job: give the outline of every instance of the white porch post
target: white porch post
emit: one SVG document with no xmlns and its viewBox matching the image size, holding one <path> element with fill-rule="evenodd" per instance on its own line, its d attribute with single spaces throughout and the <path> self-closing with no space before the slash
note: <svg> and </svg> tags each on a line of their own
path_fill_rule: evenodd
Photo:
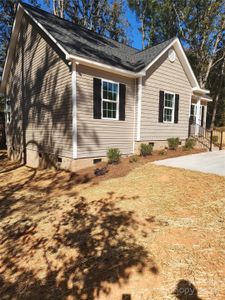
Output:
<svg viewBox="0 0 225 300">
<path fill-rule="evenodd" d="M 137 141 L 140 141 L 141 137 L 141 110 L 142 94 L 142 77 L 139 77 L 138 80 L 138 85 L 137 102 Z"/>
<path fill-rule="evenodd" d="M 201 110 L 200 103 L 200 98 L 198 98 L 196 106 L 196 125 L 197 125 L 195 130 L 195 134 L 198 135 L 199 131 L 199 126 L 201 126 L 201 113 L 200 108 Z"/>
<path fill-rule="evenodd" d="M 76 63 L 74 60 L 72 63 L 72 143 L 73 151 L 72 156 L 73 154 L 73 159 L 77 159 L 77 108 L 76 89 Z"/>
<path fill-rule="evenodd" d="M 207 113 L 207 106 L 208 108 L 207 104 L 203 107 L 205 107 L 204 112 L 204 116 L 203 125 L 205 129 L 206 127 Z"/>
</svg>

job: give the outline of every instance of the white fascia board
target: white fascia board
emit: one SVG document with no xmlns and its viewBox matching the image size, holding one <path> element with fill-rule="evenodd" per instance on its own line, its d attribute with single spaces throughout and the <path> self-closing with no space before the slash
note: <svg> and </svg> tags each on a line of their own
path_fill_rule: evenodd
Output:
<svg viewBox="0 0 225 300">
<path fill-rule="evenodd" d="M 75 61 L 81 64 L 88 66 L 97 68 L 97 69 L 109 71 L 109 72 L 132 78 L 137 78 L 141 77 L 145 75 L 145 72 L 140 72 L 136 73 L 131 71 L 124 70 L 116 67 L 110 66 L 106 64 L 101 63 L 87 59 L 77 56 L 73 55 L 69 55 L 67 58 L 68 60 Z"/>
<path fill-rule="evenodd" d="M 199 87 L 200 88 L 195 87 L 191 90 L 193 90 L 193 92 L 195 92 L 203 94 L 208 94 L 211 92 L 209 90 L 203 89 Z"/>
<path fill-rule="evenodd" d="M 72 103 L 72 147 L 73 151 L 72 156 L 73 154 L 73 159 L 77 159 L 77 106 L 76 87 L 77 76 L 76 71 L 76 65 L 75 61 L 72 65 Z"/>
<path fill-rule="evenodd" d="M 35 23 L 41 28 L 44 33 L 45 31 L 45 33 L 59 48 L 65 55 L 67 60 L 67 57 L 68 59 L 69 54 L 59 42 L 44 28 L 30 13 L 23 7 L 22 7 L 24 11 L 34 22 Z"/>
<path fill-rule="evenodd" d="M 201 97 L 200 98 L 200 99 L 208 102 L 212 102 L 213 100 L 208 98 L 204 98 L 204 96 L 203 96 Z"/>
<path fill-rule="evenodd" d="M 4 92 L 6 85 L 7 78 L 9 71 L 10 66 L 10 62 L 12 59 L 17 39 L 18 34 L 23 13 L 25 13 L 31 18 L 33 22 L 37 24 L 42 30 L 59 48 L 64 54 L 65 54 L 66 60 L 69 55 L 68 53 L 61 45 L 34 17 L 19 3 L 17 7 L 16 17 L 15 18 L 13 26 L 12 31 L 11 37 L 7 54 L 3 71 L 2 82 L 0 89 L 1 92 Z"/>
<path fill-rule="evenodd" d="M 192 87 L 199 88 L 200 88 L 197 80 L 194 74 L 186 55 L 180 42 L 178 38 L 176 38 L 161 52 L 160 53 L 148 66 L 143 69 L 144 72 L 148 72 L 147 71 L 155 62 L 159 60 L 160 57 L 164 54 L 173 46 L 179 57 L 186 73 L 191 83 Z"/>
<path fill-rule="evenodd" d="M 2 75 L 2 79 L 0 87 L 0 92 L 3 93 L 5 92 L 6 85 L 8 74 L 9 74 L 10 66 L 9 62 L 12 60 L 13 55 L 16 44 L 17 39 L 19 31 L 19 29 L 23 14 L 23 12 L 22 8 L 20 4 L 18 4 L 15 18 L 13 24 L 11 37 L 7 51 L 6 57 L 5 61 Z"/>
<path fill-rule="evenodd" d="M 182 46 L 178 38 L 175 41 L 174 47 L 178 54 L 182 65 L 190 81 L 193 88 L 197 88 L 200 89 L 200 87 L 195 75 L 190 64 Z"/>
<path fill-rule="evenodd" d="M 157 60 L 158 62 L 158 59 L 172 47 L 175 43 L 177 39 L 176 39 L 170 43 L 163 51 L 159 53 L 159 55 L 155 57 L 155 59 L 148 64 L 143 70 L 144 72 L 148 72 L 147 71 Z"/>
</svg>

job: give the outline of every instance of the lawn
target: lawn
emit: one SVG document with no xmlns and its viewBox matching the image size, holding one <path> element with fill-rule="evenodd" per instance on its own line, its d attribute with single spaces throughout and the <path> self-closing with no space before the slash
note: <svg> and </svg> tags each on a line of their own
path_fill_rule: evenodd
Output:
<svg viewBox="0 0 225 300">
<path fill-rule="evenodd" d="M 128 300 L 177 299 L 185 300 L 225 299 L 225 183 L 225 178 L 217 176 L 177 169 L 156 166 L 149 162 L 132 164 L 127 161 L 112 167 L 106 175 L 96 178 L 84 171 L 79 175 L 61 171 L 47 170 L 36 170 L 9 162 L 4 156 L 0 154 L 0 292 L 0 299 L 65 299 L 69 300 L 96 299 Z"/>
</svg>

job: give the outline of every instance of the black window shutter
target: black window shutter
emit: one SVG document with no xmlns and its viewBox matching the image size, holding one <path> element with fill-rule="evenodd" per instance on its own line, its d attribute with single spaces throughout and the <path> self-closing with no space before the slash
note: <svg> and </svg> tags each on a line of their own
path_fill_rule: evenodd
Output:
<svg viewBox="0 0 225 300">
<path fill-rule="evenodd" d="M 179 94 L 176 94 L 175 97 L 175 106 L 174 119 L 174 123 L 178 123 L 179 119 Z"/>
<path fill-rule="evenodd" d="M 119 87 L 119 120 L 124 121 L 125 119 L 125 115 L 126 99 L 126 85 L 122 84 L 120 84 Z"/>
<path fill-rule="evenodd" d="M 101 119 L 101 79 L 95 78 L 93 78 L 93 111 L 94 119 Z"/>
<path fill-rule="evenodd" d="M 158 120 L 161 124 L 163 122 L 164 106 L 164 91 L 160 91 L 159 94 L 159 113 Z"/>
<path fill-rule="evenodd" d="M 205 112 L 205 108 L 206 107 L 202 106 L 202 110 L 201 121 L 201 125 L 203 128 L 204 124 L 204 119 L 205 115 L 204 117 Z"/>
</svg>

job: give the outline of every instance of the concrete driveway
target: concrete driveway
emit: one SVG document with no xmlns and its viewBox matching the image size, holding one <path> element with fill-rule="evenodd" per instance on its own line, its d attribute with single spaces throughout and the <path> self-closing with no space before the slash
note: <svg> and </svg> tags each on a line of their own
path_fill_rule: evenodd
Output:
<svg viewBox="0 0 225 300">
<path fill-rule="evenodd" d="M 216 174 L 217 175 L 225 176 L 225 150 L 220 151 L 206 152 L 203 153 L 190 155 L 174 158 L 167 159 L 154 162 L 154 164 L 159 165 L 172 167 L 181 168 L 208 173 Z"/>
</svg>

